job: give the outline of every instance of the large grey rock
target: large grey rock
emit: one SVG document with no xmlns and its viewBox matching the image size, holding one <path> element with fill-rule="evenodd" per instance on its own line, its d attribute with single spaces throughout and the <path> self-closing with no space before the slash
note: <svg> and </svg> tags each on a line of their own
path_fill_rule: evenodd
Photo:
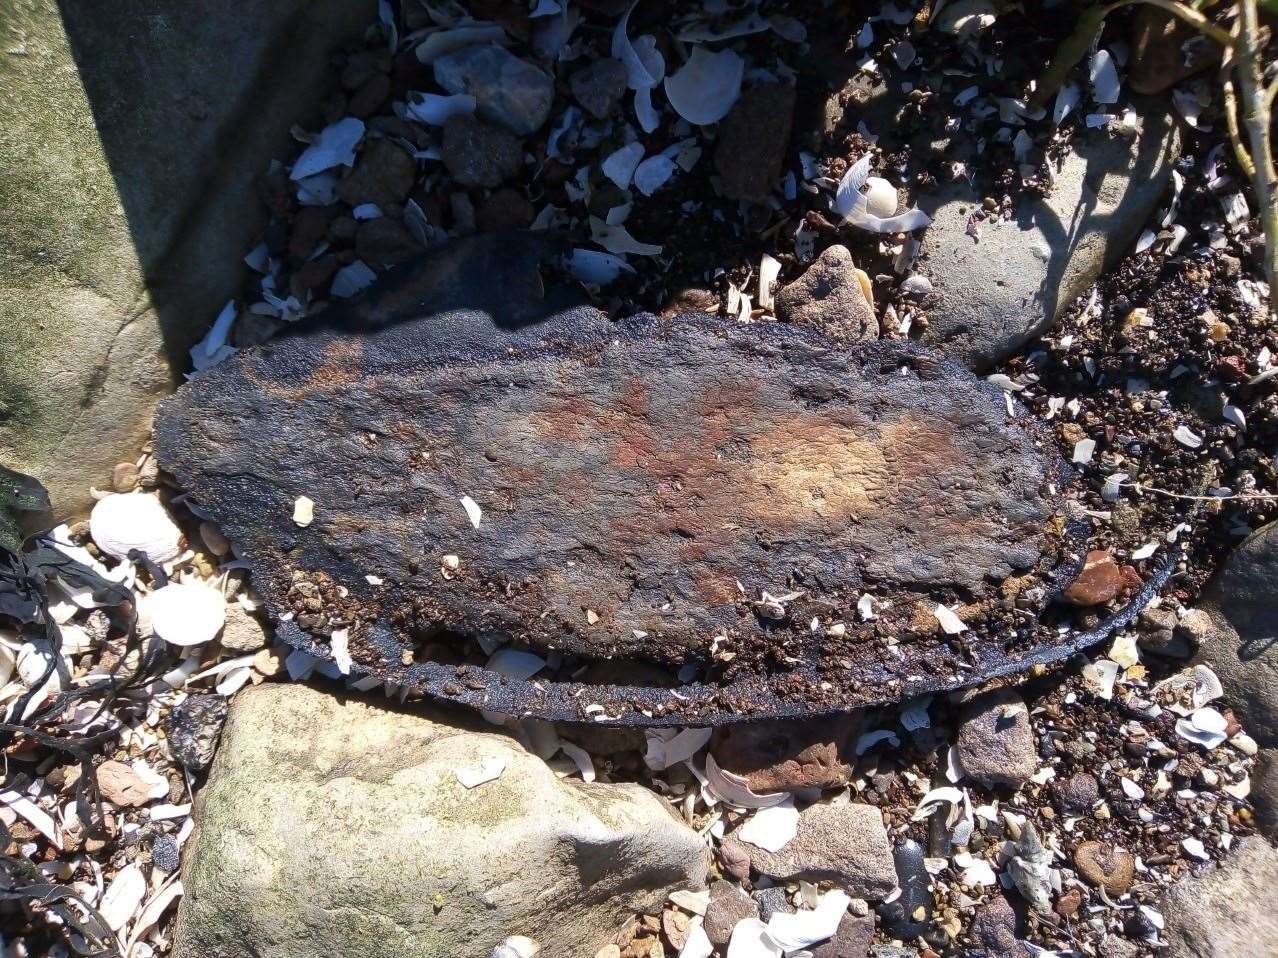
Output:
<svg viewBox="0 0 1278 958">
<path fill-rule="evenodd" d="M 833 881 L 853 896 L 874 900 L 885 898 L 897 885 L 897 874 L 881 812 L 875 806 L 858 803 L 831 804 L 819 803 L 802 810 L 795 836 L 778 851 L 772 852 L 744 841 L 738 835 L 739 828 L 727 834 L 720 851 L 728 861 L 747 861 L 753 870 L 778 880 L 804 879 Z"/>
<path fill-rule="evenodd" d="M 466 47 L 438 58 L 434 63 L 434 78 L 449 93 L 475 96 L 478 116 L 504 127 L 519 136 L 526 136 L 538 130 L 547 121 L 554 98 L 554 79 L 543 70 L 511 54 L 502 47 L 493 44 Z"/>
<path fill-rule="evenodd" d="M 969 704 L 964 712 L 956 741 L 959 762 L 967 775 L 984 787 L 1007 786 L 1018 787 L 1030 778 L 1038 768 L 1037 750 L 1026 703 L 1015 691 L 1004 689 L 981 696 Z"/>
<path fill-rule="evenodd" d="M 1104 270 L 1126 252 L 1162 197 L 1180 146 L 1173 113 L 1165 107 L 1145 106 L 1135 139 L 1092 130 L 1077 137 L 1055 171 L 1055 183 L 1047 198 L 1023 198 L 1010 220 L 986 220 L 977 225 L 979 240 L 968 234 L 970 214 L 981 207 L 983 197 L 964 181 L 918 196 L 918 205 L 934 219 L 924 234 L 920 270 L 931 279 L 939 300 L 929 308 L 927 340 L 959 355 L 978 372 L 1003 359 L 1045 330 Z"/>
<path fill-rule="evenodd" d="M 313 958 L 318 955 L 370 958 L 481 958 L 509 934 L 525 934 L 542 942 L 544 955 L 592 957 L 635 911 L 657 910 L 669 891 L 703 884 L 709 857 L 701 838 L 675 818 L 657 796 L 637 785 L 603 785 L 559 780 L 546 764 L 503 735 L 465 731 L 446 722 L 296 685 L 263 685 L 235 698 L 217 758 L 197 803 L 196 822 L 183 879 L 186 891 L 175 931 L 174 958 Z M 487 761 L 505 763 L 501 776 L 471 788 L 463 787 L 456 773 Z"/>
<path fill-rule="evenodd" d="M 1278 851 L 1261 837 L 1253 836 L 1239 841 L 1223 866 L 1197 877 L 1185 879 L 1173 886 L 1160 909 L 1166 920 L 1167 958 L 1234 958 L 1278 955 Z"/>
<path fill-rule="evenodd" d="M 1207 663 L 1221 679 L 1227 700 L 1246 731 L 1264 747 L 1278 747 L 1278 523 L 1272 523 L 1253 533 L 1232 555 L 1205 590 L 1198 608 L 1210 619 L 1210 627 L 1202 629 L 1198 637 L 1201 644 L 1195 661 Z"/>
<path fill-rule="evenodd" d="M 186 351 L 241 285 L 241 258 L 264 221 L 252 181 L 290 147 L 289 126 L 317 121 L 331 47 L 360 33 L 377 16 L 374 0 L 251 0 L 229 5 L 180 0 L 158 6 L 146 0 L 120 0 L 109 4 L 14 0 L 0 5 L 0 357 L 0 459 L 35 475 L 48 486 L 60 515 L 87 510 L 89 484 L 108 485 L 113 463 L 132 458 L 149 432 L 152 407 L 186 365 Z"/>
</svg>

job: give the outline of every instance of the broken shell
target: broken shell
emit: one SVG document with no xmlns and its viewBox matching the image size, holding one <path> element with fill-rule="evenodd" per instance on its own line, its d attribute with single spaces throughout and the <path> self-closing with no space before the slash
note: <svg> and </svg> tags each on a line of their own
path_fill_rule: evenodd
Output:
<svg viewBox="0 0 1278 958">
<path fill-rule="evenodd" d="M 179 555 L 182 533 L 154 494 L 131 493 L 110 495 L 98 501 L 91 512 L 89 523 L 91 538 L 101 550 L 118 559 L 125 559 L 132 550 L 139 550 L 152 562 L 163 563 Z"/>
<path fill-rule="evenodd" d="M 888 181 L 880 177 L 871 176 L 866 179 L 866 195 L 868 212 L 877 217 L 886 218 L 895 214 L 898 203 L 898 194 L 896 188 Z"/>
<path fill-rule="evenodd" d="M 313 522 L 314 516 L 314 508 L 315 504 L 313 500 L 306 496 L 300 496 L 294 501 L 293 522 L 300 527 L 304 528 L 308 526 Z"/>
<path fill-rule="evenodd" d="M 149 623 L 152 633 L 170 643 L 179 646 L 195 646 L 211 641 L 221 630 L 225 621 L 225 601 L 220 591 L 198 582 L 171 583 L 144 597 L 139 604 L 139 617 L 143 624 Z"/>
</svg>

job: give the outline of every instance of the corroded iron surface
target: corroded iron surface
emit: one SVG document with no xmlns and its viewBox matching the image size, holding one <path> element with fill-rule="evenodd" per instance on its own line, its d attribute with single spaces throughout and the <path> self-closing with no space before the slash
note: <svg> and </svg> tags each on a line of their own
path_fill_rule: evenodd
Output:
<svg viewBox="0 0 1278 958">
<path fill-rule="evenodd" d="M 933 353 L 891 342 L 847 350 L 789 327 L 726 324 L 708 317 L 635 318 L 616 324 L 589 307 L 504 317 L 493 303 L 471 311 L 444 297 L 442 310 L 395 324 L 351 321 L 351 307 L 325 325 L 243 353 L 196 377 L 163 406 L 157 418 L 157 454 L 253 566 L 256 585 L 289 641 L 325 655 L 333 630 L 346 631 L 356 667 L 469 704 L 569 718 L 605 716 L 630 721 L 722 720 L 758 714 L 799 714 L 891 700 L 913 692 L 961 685 L 1025 659 L 1068 653 L 1054 629 L 1034 632 L 1042 599 L 1023 616 L 1006 615 L 1008 581 L 1044 594 L 1072 559 L 1063 541 L 1062 465 L 1031 424 L 1009 416 L 1002 392 Z M 484 669 L 476 638 L 510 640 L 569 665 L 553 680 L 512 682 Z M 963 606 L 973 628 L 947 636 L 931 612 L 939 601 Z M 315 521 L 302 528 L 292 520 L 296 498 L 315 501 Z M 683 683 L 648 678 L 654 667 L 695 677 Z M 866 593 L 874 595 L 873 620 L 857 609 Z M 463 498 L 481 511 L 476 527 Z"/>
</svg>

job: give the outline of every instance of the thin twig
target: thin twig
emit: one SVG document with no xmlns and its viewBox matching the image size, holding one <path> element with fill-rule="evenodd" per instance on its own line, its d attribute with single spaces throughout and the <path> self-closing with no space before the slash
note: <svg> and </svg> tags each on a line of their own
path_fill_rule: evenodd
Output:
<svg viewBox="0 0 1278 958">
<path fill-rule="evenodd" d="M 1255 175 L 1254 164 L 1242 139 L 1238 118 L 1238 104 L 1232 74 L 1236 60 L 1236 45 L 1224 48 L 1220 70 L 1220 79 L 1223 95 L 1223 107 L 1229 138 L 1234 151 L 1236 161 L 1244 174 L 1250 179 Z M 1236 18 L 1230 33 L 1236 38 L 1241 28 L 1241 18 Z"/>
<path fill-rule="evenodd" d="M 1278 184 L 1278 175 L 1275 171 L 1270 133 L 1271 121 L 1267 89 L 1264 85 L 1260 43 L 1260 27 L 1256 0 L 1239 0 L 1240 39 L 1235 49 L 1242 102 L 1245 111 L 1243 119 L 1249 142 L 1254 171 L 1251 176 L 1266 244 L 1266 277 L 1269 287 L 1271 313 L 1278 313 Z"/>
<path fill-rule="evenodd" d="M 1133 482 L 1119 484 L 1142 492 L 1146 492 L 1180 500 L 1221 502 L 1226 501 L 1278 501 L 1278 494 L 1266 493 L 1241 493 L 1222 496 L 1183 494 Z"/>
</svg>

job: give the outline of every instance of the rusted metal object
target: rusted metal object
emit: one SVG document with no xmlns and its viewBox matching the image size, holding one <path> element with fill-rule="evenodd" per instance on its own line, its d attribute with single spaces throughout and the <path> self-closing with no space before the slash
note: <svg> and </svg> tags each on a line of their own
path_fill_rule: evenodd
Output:
<svg viewBox="0 0 1278 958">
<path fill-rule="evenodd" d="M 434 295 L 413 269 L 317 327 L 241 354 L 198 376 L 163 405 L 157 417 L 157 454 L 252 565 L 257 588 L 289 643 L 328 657 L 333 631 L 347 634 L 355 668 L 440 696 L 504 712 L 643 723 L 705 722 L 845 709 L 960 685 L 1072 652 L 1078 639 L 1039 621 L 1053 591 L 1078 558 L 1066 540 L 1066 468 L 1029 418 L 1009 418 L 1002 393 L 938 354 L 896 342 L 845 349 L 791 327 L 726 324 L 708 317 L 637 317 L 615 324 L 592 308 L 555 309 L 534 280 L 545 251 L 488 257 L 478 305 L 467 304 L 468 258 L 455 250 L 433 269 L 453 293 Z M 507 679 L 482 667 L 493 641 L 511 641 L 551 659 L 551 670 L 531 681 Z M 933 613 L 938 602 L 959 607 L 970 629 L 947 636 Z M 506 287 L 531 291 L 512 305 L 491 296 L 504 270 L 517 272 Z M 292 520 L 299 496 L 315 501 L 315 520 L 303 529 Z M 611 667 L 609 685 L 583 685 L 603 664 Z"/>
</svg>

